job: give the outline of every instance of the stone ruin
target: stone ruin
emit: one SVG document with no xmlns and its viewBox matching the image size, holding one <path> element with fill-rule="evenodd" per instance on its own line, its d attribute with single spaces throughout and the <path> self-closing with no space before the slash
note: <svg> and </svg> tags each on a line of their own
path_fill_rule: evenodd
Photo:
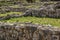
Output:
<svg viewBox="0 0 60 40">
<path fill-rule="evenodd" d="M 20 16 L 29 16 L 42 17 L 47 17 L 56 18 L 60 18 L 60 3 L 59 2 L 55 4 L 51 4 L 45 3 L 42 7 L 41 5 L 38 9 L 32 8 L 27 8 L 23 7 L 19 8 L 13 8 L 8 6 L 4 7 L 2 7 L 0 8 L 0 12 L 4 13 L 7 12 L 22 12 L 24 13 Z M 2 9 L 3 8 L 5 9 Z"/>
<path fill-rule="evenodd" d="M 34 24 L 29 22 L 30 23 L 25 22 L 27 23 L 20 23 L 18 22 L 14 23 L 10 23 L 6 22 L 8 23 L 0 22 L 0 40 L 60 40 L 60 28 L 55 27 L 47 25 Z"/>
<path fill-rule="evenodd" d="M 25 12 L 23 16 L 30 16 L 43 17 L 47 17 L 56 18 L 60 18 L 60 3 L 52 4 L 46 4 L 48 3 L 45 4 L 38 9 L 30 9 Z"/>
<path fill-rule="evenodd" d="M 46 3 L 38 8 L 37 9 L 35 8 L 27 8 L 23 7 L 17 8 L 13 8 L 8 6 L 2 7 L 0 8 L 0 12 L 4 13 L 7 12 L 22 12 L 24 13 L 20 15 L 18 14 L 13 14 L 9 15 L 9 13 L 7 16 L 3 16 L 1 17 L 0 15 L 0 20 L 7 20 L 11 18 L 26 17 L 29 16 L 41 17 L 45 17 L 56 18 L 60 18 L 60 2 L 55 3 L 57 4 L 50 4 Z M 3 8 L 3 9 L 2 10 L 2 8 Z"/>
<path fill-rule="evenodd" d="M 43 25 L 30 23 L 20 23 L 18 22 L 14 23 L 10 23 L 0 22 L 0 40 L 60 40 L 60 28 L 55 27 L 47 25 Z M 13 11 L 22 12 L 20 11 L 25 12 L 24 14 L 20 15 L 16 14 L 8 15 L 4 17 L 5 16 L 1 17 L 0 16 L 0 20 L 6 20 L 11 18 L 15 18 L 24 16 L 27 17 L 25 16 L 30 16 L 43 17 L 49 17 L 56 18 L 60 18 L 60 3 L 56 3 L 58 4 L 50 5 L 46 5 L 42 6 L 38 9 L 32 9 L 32 8 L 24 10 L 24 8 L 13 8 L 7 7 L 9 8 L 4 7 L 7 9 L 3 10 L 1 8 L 0 12 L 7 12 L 8 10 L 8 12 L 12 11 L 15 12 Z"/>
</svg>

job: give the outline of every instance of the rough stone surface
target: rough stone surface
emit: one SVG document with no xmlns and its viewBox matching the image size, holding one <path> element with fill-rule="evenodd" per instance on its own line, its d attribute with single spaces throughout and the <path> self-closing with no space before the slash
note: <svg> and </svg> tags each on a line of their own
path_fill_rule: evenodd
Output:
<svg viewBox="0 0 60 40">
<path fill-rule="evenodd" d="M 8 23 L 0 22 L 0 40 L 60 40 L 60 28 L 49 26 L 42 25 L 38 24 L 28 23 L 17 23 L 19 22 L 13 23 Z"/>
<path fill-rule="evenodd" d="M 31 16 L 44 17 L 49 17 L 56 18 L 60 18 L 60 11 L 59 13 L 60 9 L 60 3 L 58 4 L 56 4 L 52 5 L 54 4 L 48 5 L 41 6 L 39 9 L 31 9 L 27 10 L 24 14 L 24 16 Z"/>
</svg>

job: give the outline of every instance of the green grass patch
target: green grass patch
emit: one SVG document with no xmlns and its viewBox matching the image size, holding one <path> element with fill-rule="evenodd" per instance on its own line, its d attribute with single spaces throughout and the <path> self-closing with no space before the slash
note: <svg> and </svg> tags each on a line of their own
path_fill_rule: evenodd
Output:
<svg viewBox="0 0 60 40">
<path fill-rule="evenodd" d="M 9 15 L 14 14 L 22 14 L 22 12 L 8 12 L 8 13 L 0 14 L 0 16 L 7 16 L 9 14 Z"/>
<path fill-rule="evenodd" d="M 37 23 L 47 25 L 49 24 L 53 26 L 60 26 L 60 19 L 48 18 L 43 18 L 31 17 L 23 17 L 19 18 L 13 18 L 15 19 L 11 18 L 10 20 L 1 20 L 4 22 L 17 22 L 15 21 L 24 22 L 31 22 L 32 20 L 32 23 Z"/>
</svg>

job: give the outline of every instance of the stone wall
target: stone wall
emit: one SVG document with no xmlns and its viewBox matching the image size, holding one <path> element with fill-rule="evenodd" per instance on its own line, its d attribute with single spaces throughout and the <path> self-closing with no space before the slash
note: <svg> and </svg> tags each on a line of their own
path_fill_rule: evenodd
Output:
<svg viewBox="0 0 60 40">
<path fill-rule="evenodd" d="M 28 23 L 17 23 L 19 22 L 13 23 L 8 23 L 0 22 L 0 40 L 60 40 L 60 28 L 49 26 L 42 25 L 38 24 Z"/>
<path fill-rule="evenodd" d="M 0 13 L 4 13 L 11 12 L 26 12 L 24 11 L 28 10 L 28 8 L 22 7 L 18 8 L 14 8 L 7 6 L 2 6 L 4 7 L 0 7 Z"/>
<path fill-rule="evenodd" d="M 6 20 L 11 18 L 24 17 L 32 16 L 39 17 L 45 17 L 56 18 L 60 18 L 60 3 L 55 4 L 54 5 L 52 4 L 48 5 L 50 4 L 45 4 L 39 8 L 38 9 L 32 8 L 27 8 L 23 7 L 17 8 L 13 8 L 8 6 L 4 7 L 3 6 L 0 10 L 1 13 L 10 12 L 22 12 L 24 13 L 20 15 L 16 14 L 13 14 L 9 15 L 9 14 L 6 16 L 4 16 L 0 17 L 0 20 Z"/>
<path fill-rule="evenodd" d="M 53 4 L 49 4 L 48 3 L 44 4 L 45 5 L 38 7 L 40 8 L 35 9 L 37 8 L 27 8 L 23 6 L 24 7 L 17 8 L 13 8 L 8 6 L 4 7 L 1 7 L 0 10 L 1 13 L 10 12 L 22 12 L 24 13 L 20 16 L 29 16 L 42 17 L 47 17 L 56 18 L 60 18 L 60 3 Z"/>
<path fill-rule="evenodd" d="M 30 16 L 43 17 L 47 17 L 56 18 L 60 18 L 60 11 L 59 13 L 60 9 L 60 3 L 56 4 L 46 4 L 42 6 L 38 9 L 30 8 L 32 9 L 27 10 L 24 14 L 24 16 Z"/>
</svg>

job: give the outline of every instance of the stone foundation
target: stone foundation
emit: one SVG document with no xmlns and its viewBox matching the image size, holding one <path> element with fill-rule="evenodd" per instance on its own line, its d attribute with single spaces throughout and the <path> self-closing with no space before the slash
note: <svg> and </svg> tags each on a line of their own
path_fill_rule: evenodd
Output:
<svg viewBox="0 0 60 40">
<path fill-rule="evenodd" d="M 60 28 L 49 26 L 42 25 L 38 24 L 26 23 L 0 23 L 0 40 L 60 40 Z"/>
</svg>

